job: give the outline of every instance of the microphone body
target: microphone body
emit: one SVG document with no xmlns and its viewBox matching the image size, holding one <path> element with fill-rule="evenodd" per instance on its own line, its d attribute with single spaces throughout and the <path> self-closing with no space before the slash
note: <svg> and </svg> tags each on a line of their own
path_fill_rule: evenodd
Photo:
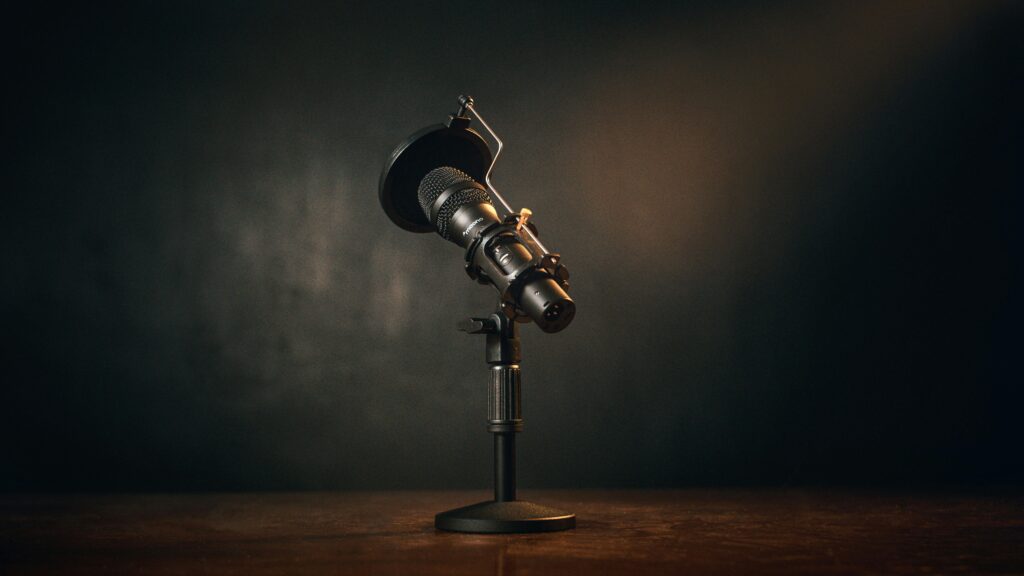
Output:
<svg viewBox="0 0 1024 576">
<path fill-rule="evenodd" d="M 483 186 L 458 169 L 443 166 L 430 171 L 421 181 L 417 192 L 420 205 L 425 215 L 441 236 L 466 250 L 467 272 L 481 283 L 490 283 L 500 292 L 504 301 L 512 303 L 515 312 L 521 312 L 528 316 L 545 332 L 557 332 L 567 327 L 575 315 L 575 305 L 563 287 L 567 282 L 567 272 L 557 261 L 557 256 L 549 255 L 546 262 L 542 251 L 527 238 L 519 234 L 515 220 L 502 221 Z"/>
</svg>

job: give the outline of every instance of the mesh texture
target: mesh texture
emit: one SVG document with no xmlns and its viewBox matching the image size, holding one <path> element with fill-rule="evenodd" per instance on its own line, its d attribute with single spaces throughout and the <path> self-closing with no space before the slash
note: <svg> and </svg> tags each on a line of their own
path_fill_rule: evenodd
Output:
<svg viewBox="0 0 1024 576">
<path fill-rule="evenodd" d="M 443 166 L 433 170 L 423 177 L 419 185 L 417 194 L 421 208 L 429 219 L 431 206 L 445 189 L 462 181 L 470 185 L 475 182 L 470 176 L 459 170 L 448 166 Z"/>
<path fill-rule="evenodd" d="M 440 195 L 447 189 L 459 183 L 465 183 L 467 188 L 452 193 L 444 202 L 439 210 L 435 225 L 440 235 L 447 240 L 451 240 L 450 220 L 457 210 L 463 206 L 474 204 L 491 204 L 491 200 L 485 191 L 472 186 L 477 183 L 471 177 L 457 169 L 445 166 L 437 168 L 428 173 L 421 181 L 418 190 L 418 197 L 420 205 L 428 219 L 430 218 L 430 208 Z"/>
<path fill-rule="evenodd" d="M 468 188 L 454 193 L 446 199 L 438 213 L 436 225 L 440 235 L 447 240 L 453 240 L 450 234 L 452 231 L 449 226 L 451 219 L 459 208 L 467 205 L 484 204 L 491 204 L 490 198 L 486 192 L 477 188 Z"/>
</svg>

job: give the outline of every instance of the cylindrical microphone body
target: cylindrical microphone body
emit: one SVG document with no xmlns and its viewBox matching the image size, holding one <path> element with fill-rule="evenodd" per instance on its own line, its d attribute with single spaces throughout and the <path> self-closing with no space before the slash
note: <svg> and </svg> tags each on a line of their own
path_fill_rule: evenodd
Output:
<svg viewBox="0 0 1024 576">
<path fill-rule="evenodd" d="M 436 227 L 441 236 L 472 252 L 468 257 L 478 273 L 492 283 L 503 296 L 507 296 L 545 332 L 556 332 L 562 330 L 571 322 L 575 313 L 575 304 L 559 283 L 545 270 L 538 266 L 539 258 L 531 244 L 519 235 L 513 226 L 495 230 L 491 229 L 503 224 L 483 186 L 459 170 L 449 167 L 440 167 L 430 172 L 422 179 L 418 191 L 419 200 L 426 216 Z M 486 233 L 490 236 L 482 246 L 478 242 Z"/>
<path fill-rule="evenodd" d="M 472 203 L 463 205 L 454 210 L 448 221 L 449 239 L 465 249 L 470 247 L 489 226 L 501 222 L 493 205 L 489 203 Z"/>
<path fill-rule="evenodd" d="M 519 305 L 538 325 L 544 332 L 557 332 L 565 328 L 572 320 L 575 314 L 575 303 L 558 283 L 549 276 L 549 275 L 537 275 L 522 286 L 522 291 L 518 298 Z"/>
</svg>

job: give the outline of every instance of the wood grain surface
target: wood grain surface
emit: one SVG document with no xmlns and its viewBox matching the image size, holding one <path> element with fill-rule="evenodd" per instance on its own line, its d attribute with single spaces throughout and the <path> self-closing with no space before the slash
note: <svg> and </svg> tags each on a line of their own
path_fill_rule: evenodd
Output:
<svg viewBox="0 0 1024 576">
<path fill-rule="evenodd" d="M 0 572 L 7 574 L 468 574 L 701 574 L 1024 573 L 1024 497 L 1018 492 L 960 494 L 944 493 L 911 494 L 871 493 L 836 490 L 693 490 L 677 491 L 524 491 L 522 497 L 576 512 L 579 528 L 568 532 L 532 535 L 474 535 L 437 532 L 432 524 L 435 512 L 485 499 L 486 492 L 297 493 L 71 496 L 0 495 Z"/>
</svg>

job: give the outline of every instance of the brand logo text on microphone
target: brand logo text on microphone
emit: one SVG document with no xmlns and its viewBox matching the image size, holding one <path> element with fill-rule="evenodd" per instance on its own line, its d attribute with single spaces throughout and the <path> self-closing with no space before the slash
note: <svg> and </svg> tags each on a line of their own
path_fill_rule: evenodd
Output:
<svg viewBox="0 0 1024 576">
<path fill-rule="evenodd" d="M 461 234 L 464 236 L 468 235 L 473 228 L 485 219 L 481 218 L 478 218 L 467 227 L 467 229 Z"/>
</svg>

